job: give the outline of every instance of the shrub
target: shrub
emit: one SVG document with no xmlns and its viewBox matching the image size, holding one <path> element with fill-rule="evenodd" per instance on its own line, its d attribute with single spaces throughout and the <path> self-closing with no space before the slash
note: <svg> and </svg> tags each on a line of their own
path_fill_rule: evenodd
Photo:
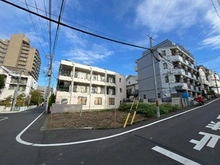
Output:
<svg viewBox="0 0 220 165">
<path fill-rule="evenodd" d="M 141 103 L 138 105 L 137 112 L 137 113 L 145 115 L 147 117 L 156 117 L 156 106 L 155 104 L 151 104 Z M 165 104 L 161 104 L 160 107 L 160 113 L 163 114 L 167 114 L 171 112 L 173 112 L 180 109 L 178 105 Z M 132 104 L 121 104 L 118 110 L 121 111 L 129 112 L 130 109 Z M 132 109 L 132 113 L 136 108 L 136 104 L 134 104 Z"/>
</svg>

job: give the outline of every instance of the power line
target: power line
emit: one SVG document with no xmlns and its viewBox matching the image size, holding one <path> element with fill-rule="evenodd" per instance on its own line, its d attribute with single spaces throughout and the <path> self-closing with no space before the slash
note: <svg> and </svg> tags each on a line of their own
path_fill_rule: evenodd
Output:
<svg viewBox="0 0 220 165">
<path fill-rule="evenodd" d="M 77 31 L 84 33 L 88 35 L 92 36 L 106 40 L 117 43 L 124 45 L 125 45 L 138 48 L 150 50 L 150 48 L 145 47 L 137 45 L 136 45 L 129 43 L 117 40 L 103 36 L 93 33 L 83 30 L 77 28 L 66 24 L 61 22 L 59 24 L 63 26 L 74 30 Z M 9 2 L 5 0 L 1 0 L 1 1 L 11 5 L 25 11 L 30 13 L 34 15 L 36 15 L 40 17 L 50 21 L 54 23 L 58 24 L 58 21 L 55 20 L 44 16 L 37 13 L 24 8 L 13 3 Z"/>
<path fill-rule="evenodd" d="M 52 52 L 52 45 L 51 32 L 51 19 L 50 21 L 51 17 L 51 11 L 52 5 L 51 0 L 49 0 L 49 52 L 51 56 Z"/>
<path fill-rule="evenodd" d="M 156 27 L 155 31 L 153 32 L 152 36 L 155 34 L 159 27 L 161 23 L 163 18 L 165 15 L 168 9 L 171 2 L 171 0 L 170 0 L 161 18 L 157 26 Z"/>
<path fill-rule="evenodd" d="M 219 15 L 215 5 L 213 1 L 214 0 L 211 0 L 211 1 L 216 13 L 220 19 L 220 15 Z M 219 2 L 219 1 L 218 0 L 218 2 Z"/>
<path fill-rule="evenodd" d="M 88 30 L 92 30 L 94 32 L 104 35 L 114 38 L 109 34 L 105 33 L 94 29 L 90 27 L 88 27 L 78 23 L 72 21 L 64 18 L 62 18 L 63 21 L 71 23 L 76 25 L 87 29 Z M 49 12 L 47 12 L 46 7 L 45 9 L 46 3 L 45 5 L 44 3 L 44 7 L 45 8 L 44 10 L 39 8 L 37 9 L 40 11 L 44 12 L 47 18 L 47 15 L 49 15 Z M 31 6 L 33 5 L 28 4 L 28 6 L 35 9 L 37 7 Z M 51 13 L 51 16 L 58 17 L 57 15 Z M 25 4 L 24 2 L 17 0 L 19 2 Z M 122 40 L 119 38 L 117 38 L 117 40 Z M 45 1 L 45 0 L 44 1 L 44 2 L 45 3 Z M 47 23 L 48 25 L 48 22 Z"/>
<path fill-rule="evenodd" d="M 209 58 L 202 60 L 199 62 L 197 62 L 197 64 L 204 63 L 215 59 L 220 57 L 220 55 L 217 55 L 217 56 Z"/>
<path fill-rule="evenodd" d="M 57 27 L 54 41 L 53 50 L 52 54 L 54 55 L 57 41 L 58 36 L 59 32 L 59 28 L 60 22 L 64 8 L 64 6 L 65 0 L 62 0 L 62 2 L 60 12 L 59 14 Z"/>
<path fill-rule="evenodd" d="M 30 13 L 29 14 L 30 18 L 34 29 L 36 35 L 38 39 L 40 45 L 43 52 L 45 53 L 45 52 L 43 48 L 42 44 L 37 33 L 36 28 L 34 24 L 33 20 Z M 26 4 L 28 10 L 28 8 L 27 1 L 25 0 L 25 4 Z"/>
<path fill-rule="evenodd" d="M 40 17 L 38 17 L 39 22 L 42 35 L 43 35 L 44 40 L 46 40 L 45 37 L 44 33 L 42 29 L 42 25 Z M 35 1 L 35 6 L 38 14 L 38 9 L 37 5 L 36 0 Z"/>
</svg>

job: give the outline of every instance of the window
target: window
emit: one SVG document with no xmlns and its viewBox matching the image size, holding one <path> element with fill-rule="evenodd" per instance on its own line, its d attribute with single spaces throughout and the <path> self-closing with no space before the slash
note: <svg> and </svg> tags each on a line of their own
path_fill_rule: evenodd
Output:
<svg viewBox="0 0 220 165">
<path fill-rule="evenodd" d="M 87 97 L 79 96 L 78 95 L 78 100 L 77 104 L 79 104 L 86 105 L 87 99 Z"/>
<path fill-rule="evenodd" d="M 102 105 L 102 98 L 100 97 L 95 97 L 94 104 L 97 105 Z"/>
<path fill-rule="evenodd" d="M 163 50 L 161 51 L 163 56 L 167 55 L 166 54 L 166 50 Z"/>
<path fill-rule="evenodd" d="M 146 95 L 144 95 L 144 99 L 146 99 Z"/>
<path fill-rule="evenodd" d="M 74 74 L 74 78 L 79 78 L 79 72 L 75 72 Z"/>
<path fill-rule="evenodd" d="M 121 78 L 119 78 L 119 82 L 121 82 Z"/>
<path fill-rule="evenodd" d="M 169 83 L 169 78 L 166 74 L 165 79 L 165 83 Z"/>
<path fill-rule="evenodd" d="M 115 98 L 109 98 L 109 105 L 115 105 Z"/>
<path fill-rule="evenodd" d="M 92 87 L 92 89 L 91 93 L 98 93 L 98 87 Z"/>
<path fill-rule="evenodd" d="M 120 88 L 120 93 L 122 93 L 122 88 Z"/>
<path fill-rule="evenodd" d="M 164 70 L 165 69 L 167 69 L 168 68 L 167 63 L 163 63 Z"/>
<path fill-rule="evenodd" d="M 98 75 L 93 75 L 93 81 L 97 81 L 98 79 Z"/>
</svg>

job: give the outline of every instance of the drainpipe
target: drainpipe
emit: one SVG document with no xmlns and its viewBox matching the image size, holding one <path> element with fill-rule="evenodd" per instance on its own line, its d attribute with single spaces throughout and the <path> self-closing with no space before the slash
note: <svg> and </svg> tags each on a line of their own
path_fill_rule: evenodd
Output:
<svg viewBox="0 0 220 165">
<path fill-rule="evenodd" d="M 75 71 L 75 67 L 73 63 L 72 75 L 71 78 L 72 78 L 71 81 L 71 85 L 70 98 L 70 104 L 72 104 L 72 97 L 74 86 L 74 79 Z"/>
<path fill-rule="evenodd" d="M 107 109 L 107 72 L 105 70 L 105 109 Z"/>
<path fill-rule="evenodd" d="M 89 111 L 91 108 L 91 97 L 92 83 L 92 73 L 93 75 L 92 67 L 90 67 L 91 71 L 90 72 L 90 84 L 89 97 Z"/>
</svg>

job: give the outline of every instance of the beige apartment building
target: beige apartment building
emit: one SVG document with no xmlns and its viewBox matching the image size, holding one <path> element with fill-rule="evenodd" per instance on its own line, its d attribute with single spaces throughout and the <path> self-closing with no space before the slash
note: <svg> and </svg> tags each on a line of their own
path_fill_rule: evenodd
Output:
<svg viewBox="0 0 220 165">
<path fill-rule="evenodd" d="M 11 70 L 17 71 L 19 70 L 23 70 L 23 74 L 29 76 L 29 75 L 33 77 L 37 82 L 38 79 L 40 70 L 41 62 L 40 56 L 38 50 L 30 47 L 30 40 L 23 34 L 13 34 L 10 39 L 11 40 L 4 40 L 0 39 L 0 66 L 4 66 Z"/>
</svg>

